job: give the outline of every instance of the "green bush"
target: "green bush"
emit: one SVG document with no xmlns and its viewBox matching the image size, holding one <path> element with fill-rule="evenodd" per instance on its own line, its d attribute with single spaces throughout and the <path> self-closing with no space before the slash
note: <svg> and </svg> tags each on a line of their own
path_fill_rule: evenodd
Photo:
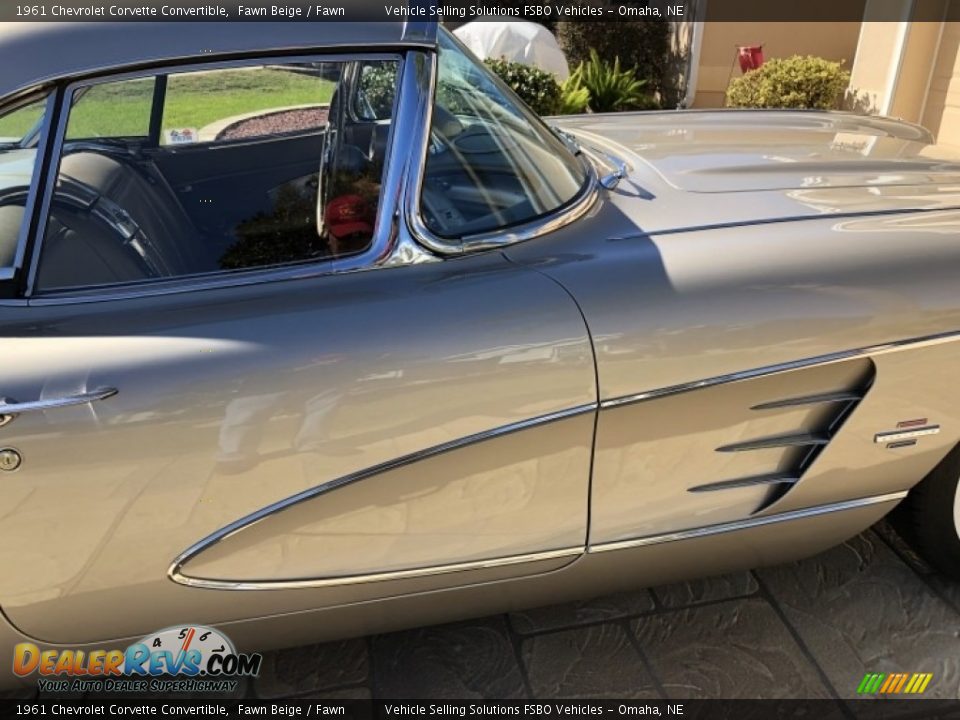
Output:
<svg viewBox="0 0 960 720">
<path fill-rule="evenodd" d="M 850 73 L 841 69 L 841 64 L 812 56 L 797 56 L 781 59 L 772 59 L 764 63 L 761 67 L 733 80 L 727 90 L 726 103 L 727 107 L 764 108 L 802 108 L 826 110 L 838 108 L 850 78 Z"/>
<path fill-rule="evenodd" d="M 560 85 L 561 90 L 560 101 L 558 110 L 558 114 L 566 115 L 571 114 L 580 114 L 586 112 L 588 108 L 590 99 L 590 94 L 588 89 L 583 84 L 581 75 L 574 73 Z"/>
<path fill-rule="evenodd" d="M 667 81 L 670 46 L 670 24 L 661 20 L 634 20 L 596 21 L 572 20 L 556 22 L 556 33 L 559 44 L 566 55 L 571 68 L 589 60 L 591 51 L 595 49 L 601 60 L 611 64 L 618 57 L 625 67 L 634 69 L 637 79 L 646 81 L 648 94 L 663 93 Z"/>
<path fill-rule="evenodd" d="M 364 68 L 361 83 L 362 91 L 374 114 L 374 118 L 382 119 L 390 117 L 392 113 L 396 82 L 397 63 L 393 62 L 383 62 L 385 63 L 372 64 Z"/>
<path fill-rule="evenodd" d="M 602 62 L 596 50 L 591 50 L 589 59 L 576 68 L 568 82 L 586 88 L 589 94 L 589 107 L 596 112 L 607 112 L 636 109 L 648 109 L 656 106 L 656 102 L 646 93 L 646 81 L 639 80 L 632 69 L 621 69 L 619 57 L 615 57 L 612 65 Z"/>
<path fill-rule="evenodd" d="M 515 62 L 499 59 L 488 58 L 483 62 L 497 75 L 535 112 L 540 115 L 553 115 L 559 112 L 561 101 L 561 88 L 553 75 L 538 68 Z"/>
</svg>

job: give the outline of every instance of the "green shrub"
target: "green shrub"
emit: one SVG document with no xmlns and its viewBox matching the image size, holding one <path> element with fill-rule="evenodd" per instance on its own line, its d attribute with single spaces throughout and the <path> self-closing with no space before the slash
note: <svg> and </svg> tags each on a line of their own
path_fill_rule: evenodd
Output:
<svg viewBox="0 0 960 720">
<path fill-rule="evenodd" d="M 771 59 L 755 70 L 750 71 L 731 82 L 726 95 L 726 106 L 731 107 L 760 108 L 804 108 L 826 110 L 838 108 L 850 78 L 850 73 L 841 69 L 841 64 L 816 57 L 798 55 L 783 59 Z"/>
<path fill-rule="evenodd" d="M 497 75 L 535 112 L 540 115 L 553 115 L 558 113 L 561 101 L 561 88 L 553 75 L 538 68 L 504 59 L 487 58 L 484 62 Z"/>
<path fill-rule="evenodd" d="M 590 98 L 590 94 L 588 89 L 583 84 L 581 75 L 574 73 L 560 85 L 561 91 L 558 113 L 563 115 L 584 113 L 588 109 Z"/>
<path fill-rule="evenodd" d="M 586 88 L 589 94 L 589 107 L 596 112 L 606 112 L 637 109 L 648 109 L 657 104 L 646 92 L 646 81 L 637 79 L 633 69 L 621 69 L 619 57 L 615 57 L 612 65 L 603 62 L 596 51 L 592 49 L 589 59 L 578 66 L 568 82 L 574 83 Z"/>
<path fill-rule="evenodd" d="M 369 104 L 375 118 L 381 119 L 391 117 L 395 92 L 397 64 L 393 62 L 383 62 L 385 63 L 372 64 L 364 69 L 361 82 L 361 86 L 364 96 Z"/>
<path fill-rule="evenodd" d="M 634 20 L 596 21 L 572 20 L 556 22 L 556 33 L 559 44 L 566 55 L 571 69 L 590 59 L 591 50 L 596 50 L 600 59 L 612 64 L 617 57 L 625 67 L 634 69 L 637 79 L 646 81 L 648 94 L 662 93 L 667 82 L 670 47 L 670 23 L 659 20 Z"/>
</svg>

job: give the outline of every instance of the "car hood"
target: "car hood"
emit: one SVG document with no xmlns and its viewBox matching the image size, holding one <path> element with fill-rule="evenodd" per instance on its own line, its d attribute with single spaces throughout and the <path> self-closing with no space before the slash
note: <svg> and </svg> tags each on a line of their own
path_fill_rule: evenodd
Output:
<svg viewBox="0 0 960 720">
<path fill-rule="evenodd" d="M 960 162 L 936 157 L 931 134 L 922 127 L 891 119 L 832 112 L 719 110 L 597 114 L 558 118 L 552 123 L 577 136 L 586 149 L 623 157 L 631 167 L 631 179 L 645 191 L 648 199 L 660 201 L 660 212 L 645 215 L 644 228 L 652 231 L 706 225 L 764 221 L 834 213 L 856 213 L 960 207 Z"/>
</svg>

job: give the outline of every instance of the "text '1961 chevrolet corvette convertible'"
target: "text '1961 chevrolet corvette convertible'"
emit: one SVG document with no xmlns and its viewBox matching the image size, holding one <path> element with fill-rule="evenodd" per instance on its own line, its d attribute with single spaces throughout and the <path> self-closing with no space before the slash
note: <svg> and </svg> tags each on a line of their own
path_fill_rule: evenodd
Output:
<svg viewBox="0 0 960 720">
<path fill-rule="evenodd" d="M 212 34 L 206 25 L 21 24 L 0 33 L 0 307 L 0 648 L 22 642 L 93 647 L 188 621 L 216 625 L 245 647 L 274 647 L 444 621 L 799 558 L 844 541 L 903 503 L 918 547 L 944 572 L 960 575 L 960 167 L 931 157 L 928 131 L 887 118 L 799 111 L 647 112 L 540 120 L 447 33 L 432 23 L 225 24 Z"/>
</svg>

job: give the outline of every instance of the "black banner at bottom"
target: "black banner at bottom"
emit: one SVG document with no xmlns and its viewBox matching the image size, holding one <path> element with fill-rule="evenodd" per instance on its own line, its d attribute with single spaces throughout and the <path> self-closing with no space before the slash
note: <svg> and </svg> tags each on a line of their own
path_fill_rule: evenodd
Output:
<svg viewBox="0 0 960 720">
<path fill-rule="evenodd" d="M 102 699 L 64 700 L 46 698 L 38 700 L 0 700 L 0 711 L 3 717 L 35 718 L 58 717 L 114 717 L 249 718 L 349 718 L 377 720 L 400 718 L 551 718 L 658 718 L 736 720 L 765 720 L 775 718 L 794 718 L 808 720 L 844 720 L 873 717 L 934 720 L 960 719 L 960 701 L 904 699 L 874 700 L 605 700 L 547 701 L 493 700 L 342 700 L 301 698 L 285 700 L 159 699 Z"/>
</svg>

